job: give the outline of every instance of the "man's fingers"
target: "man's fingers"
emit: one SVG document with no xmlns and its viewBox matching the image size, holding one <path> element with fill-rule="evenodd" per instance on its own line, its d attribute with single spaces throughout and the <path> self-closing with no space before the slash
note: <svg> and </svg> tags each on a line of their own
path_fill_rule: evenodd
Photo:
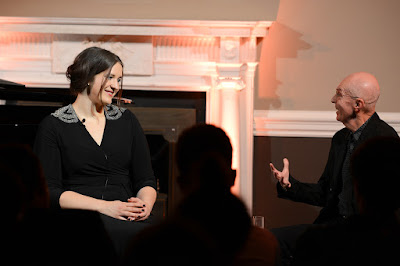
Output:
<svg viewBox="0 0 400 266">
<path fill-rule="evenodd" d="M 284 170 L 288 170 L 289 168 L 289 160 L 286 158 L 284 158 L 283 161 L 284 167 L 283 168 Z"/>
<path fill-rule="evenodd" d="M 270 163 L 270 165 L 271 171 L 275 178 L 280 182 L 282 180 L 281 173 L 281 172 L 276 169 L 272 163 Z"/>
<path fill-rule="evenodd" d="M 276 171 L 277 171 L 273 164 L 271 163 L 269 164 L 270 166 L 271 171 L 275 172 Z"/>
</svg>

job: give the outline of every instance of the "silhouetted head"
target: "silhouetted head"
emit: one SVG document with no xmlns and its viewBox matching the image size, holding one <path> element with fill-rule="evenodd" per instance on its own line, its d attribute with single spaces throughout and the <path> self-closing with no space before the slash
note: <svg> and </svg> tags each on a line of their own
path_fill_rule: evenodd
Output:
<svg viewBox="0 0 400 266">
<path fill-rule="evenodd" d="M 8 226 L 15 226 L 23 217 L 26 209 L 25 202 L 25 189 L 22 183 L 20 176 L 14 171 L 8 167 L 1 163 L 0 164 L 0 176 L 2 180 L 2 185 L 4 190 L 1 194 L 0 200 L 5 203 L 2 211 L 5 221 L 3 220 Z"/>
<path fill-rule="evenodd" d="M 367 213 L 374 214 L 378 213 L 391 212 L 400 207 L 400 194 L 398 190 L 400 186 L 400 174 L 398 167 L 400 160 L 400 139 L 395 137 L 377 137 L 366 142 L 354 151 L 351 160 L 351 171 L 353 178 L 355 192 L 361 213 Z"/>
<path fill-rule="evenodd" d="M 232 159 L 232 146 L 228 136 L 222 129 L 210 124 L 198 124 L 183 131 L 178 140 L 176 152 L 177 164 L 180 175 L 178 182 L 183 192 L 190 191 L 200 188 L 218 188 L 229 189 L 233 186 L 236 175 L 235 171 L 231 169 Z"/>
<path fill-rule="evenodd" d="M 24 196 L 22 206 L 23 204 L 25 211 L 34 208 L 47 208 L 49 205 L 49 195 L 46 182 L 40 162 L 29 146 L 20 144 L 5 144 L 0 146 L 0 164 L 10 172 L 7 178 L 16 178 L 19 180 L 11 182 L 22 185 L 16 187 L 23 191 Z M 20 193 L 19 191 L 14 193 Z"/>
</svg>

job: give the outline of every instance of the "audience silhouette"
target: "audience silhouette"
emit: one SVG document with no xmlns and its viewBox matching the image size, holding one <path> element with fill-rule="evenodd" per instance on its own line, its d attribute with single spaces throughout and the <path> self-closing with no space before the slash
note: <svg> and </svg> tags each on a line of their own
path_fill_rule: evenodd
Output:
<svg viewBox="0 0 400 266">
<path fill-rule="evenodd" d="M 269 231 L 251 226 L 251 220 L 244 205 L 241 200 L 232 194 L 230 190 L 234 183 L 237 172 L 231 168 L 232 160 L 232 148 L 229 138 L 223 130 L 212 125 L 198 124 L 183 131 L 178 140 L 176 147 L 176 160 L 179 173 L 178 184 L 184 196 L 179 206 L 160 225 L 151 227 L 143 231 L 133 239 L 130 247 L 127 251 L 124 263 L 128 265 L 248 265 L 275 265 L 277 261 L 278 244 L 274 236 Z"/>
<path fill-rule="evenodd" d="M 49 208 L 49 195 L 40 162 L 29 146 L 20 144 L 2 144 L 0 148 L 0 175 L 4 183 L 3 203 L 7 203 L 5 216 L 7 227 L 2 237 L 6 247 L 3 260 L 15 265 L 114 265 L 117 261 L 113 247 L 98 213 L 81 210 L 53 210 Z"/>
</svg>

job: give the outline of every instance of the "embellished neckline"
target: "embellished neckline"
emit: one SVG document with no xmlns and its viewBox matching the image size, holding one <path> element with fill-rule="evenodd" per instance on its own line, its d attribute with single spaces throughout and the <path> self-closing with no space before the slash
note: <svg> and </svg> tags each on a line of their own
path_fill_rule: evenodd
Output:
<svg viewBox="0 0 400 266">
<path fill-rule="evenodd" d="M 57 118 L 66 123 L 75 123 L 79 122 L 78 116 L 76 114 L 74 109 L 70 103 L 69 105 L 62 107 L 58 109 L 53 113 L 51 115 Z M 105 106 L 104 110 L 106 119 L 109 120 L 116 120 L 120 118 L 124 112 L 125 112 L 126 108 L 120 107 L 110 104 L 110 105 Z"/>
</svg>

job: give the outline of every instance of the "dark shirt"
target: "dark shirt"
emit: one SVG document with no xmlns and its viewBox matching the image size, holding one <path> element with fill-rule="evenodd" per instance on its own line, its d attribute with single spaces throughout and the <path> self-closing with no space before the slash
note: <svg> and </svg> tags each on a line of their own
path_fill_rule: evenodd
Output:
<svg viewBox="0 0 400 266">
<path fill-rule="evenodd" d="M 102 140 L 100 146 L 96 143 L 77 116 L 71 104 L 59 109 L 54 113 L 46 117 L 40 124 L 33 149 L 42 163 L 50 194 L 51 206 L 59 207 L 59 197 L 65 191 L 69 190 L 98 199 L 126 201 L 130 197 L 134 196 L 144 186 L 156 187 L 155 179 L 151 164 L 151 160 L 146 138 L 136 117 L 129 110 L 111 105 L 107 106 L 105 111 L 106 123 Z"/>
<path fill-rule="evenodd" d="M 364 129 L 368 123 L 371 118 L 369 118 L 366 122 L 353 133 L 350 133 L 348 137 L 347 150 L 342 169 L 342 190 L 338 196 L 339 200 L 338 206 L 339 210 L 339 214 L 344 217 L 348 217 L 356 213 L 357 213 L 357 209 L 356 205 L 354 201 L 353 184 L 350 172 L 350 158 L 355 146 L 359 139 Z"/>
</svg>

